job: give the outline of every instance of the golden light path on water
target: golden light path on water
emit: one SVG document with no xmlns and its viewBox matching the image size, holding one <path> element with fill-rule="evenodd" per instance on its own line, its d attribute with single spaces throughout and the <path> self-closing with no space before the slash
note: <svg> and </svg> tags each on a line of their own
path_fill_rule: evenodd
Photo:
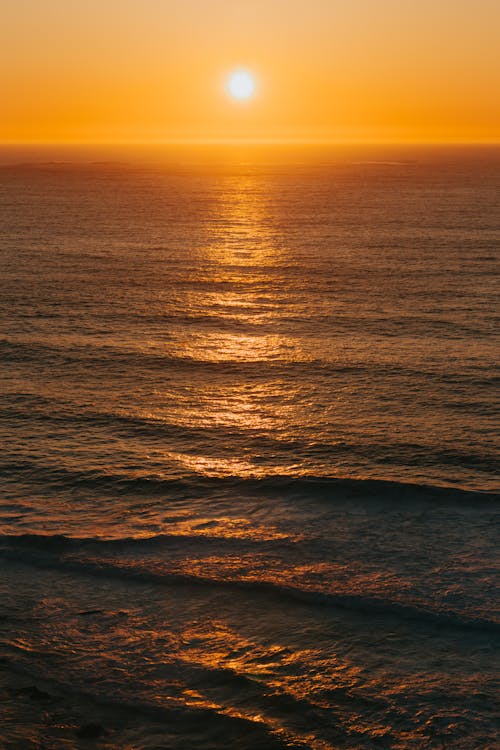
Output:
<svg viewBox="0 0 500 750">
<path fill-rule="evenodd" d="M 205 230 L 208 241 L 202 252 L 202 265 L 206 269 L 201 280 L 208 290 L 202 289 L 191 293 L 191 300 L 198 310 L 204 310 L 209 315 L 216 315 L 220 323 L 219 331 L 185 331 L 185 336 L 174 349 L 175 356 L 218 364 L 250 362 L 255 365 L 297 357 L 297 344 L 291 337 L 268 332 L 279 312 L 279 291 L 276 287 L 276 267 L 287 261 L 268 207 L 268 196 L 264 179 L 249 175 L 225 179 Z M 243 383 L 212 384 L 208 381 L 194 404 L 183 404 L 179 418 L 190 425 L 240 428 L 244 431 L 271 429 L 286 438 L 288 432 L 287 417 L 293 408 L 283 382 L 276 379 L 271 383 L 253 379 Z M 246 477 L 269 474 L 269 467 L 260 469 L 248 454 L 230 459 L 177 453 L 175 457 L 186 469 L 208 476 L 237 476 Z M 244 332 L 247 325 L 254 327 L 261 325 L 263 330 L 257 334 Z M 223 331 L 225 320 L 232 321 L 231 330 Z M 274 473 L 283 473 L 283 467 L 275 467 Z M 235 331 L 235 326 L 241 326 L 241 332 Z"/>
<path fill-rule="evenodd" d="M 245 176 L 232 179 L 225 185 L 206 232 L 210 240 L 203 249 L 205 272 L 201 280 L 209 288 L 190 293 L 194 307 L 218 318 L 222 328 L 225 320 L 232 321 L 232 331 L 203 332 L 185 330 L 183 337 L 172 350 L 176 357 L 216 364 L 247 363 L 260 364 L 291 359 L 308 359 L 308 355 L 300 351 L 294 338 L 270 331 L 280 313 L 280 288 L 276 286 L 276 266 L 289 262 L 268 210 L 265 182 L 254 177 Z M 321 695 L 334 679 L 337 685 L 352 686 L 358 669 L 347 659 L 332 653 L 325 667 L 327 677 L 313 670 L 298 681 L 279 672 L 293 671 L 295 665 L 318 660 L 319 652 L 297 647 L 292 653 L 285 642 L 263 646 L 258 640 L 246 638 L 222 618 L 212 622 L 208 634 L 205 627 L 194 626 L 183 631 L 182 638 L 186 647 L 183 657 L 184 666 L 201 665 L 210 670 L 222 670 L 259 684 L 267 684 L 269 689 L 297 701 L 306 699 L 320 708 L 328 707 Z M 206 383 L 193 402 L 190 392 L 175 414 L 180 423 L 190 427 L 234 428 L 243 432 L 271 430 L 284 440 L 293 439 L 293 425 L 306 420 L 297 411 L 296 396 L 280 378 L 262 382 L 255 378 L 247 382 Z M 247 448 L 241 456 L 232 458 L 167 451 L 163 452 L 166 462 L 206 477 L 254 477 L 286 474 L 300 476 L 305 473 L 300 464 L 259 466 Z M 240 552 L 232 558 L 226 555 L 187 555 L 176 563 L 179 574 L 229 579 L 233 576 L 249 583 L 268 580 L 286 585 L 288 578 L 266 560 L 265 567 L 256 563 L 255 555 Z M 270 522 L 262 525 L 233 512 L 232 518 L 223 515 L 177 521 L 176 528 L 180 534 L 279 542 L 290 540 L 290 535 L 281 531 Z M 179 703 L 199 709 L 208 709 L 263 725 L 286 742 L 297 742 L 297 734 L 290 733 L 281 719 L 214 701 L 201 691 L 186 690 Z M 288 573 L 307 583 L 328 572 L 331 566 L 291 565 Z M 331 744 L 309 733 L 300 738 L 313 750 L 331 750 Z M 244 329 L 247 325 L 262 326 L 262 332 L 249 334 Z M 242 332 L 235 332 L 234 325 L 241 325 Z"/>
</svg>

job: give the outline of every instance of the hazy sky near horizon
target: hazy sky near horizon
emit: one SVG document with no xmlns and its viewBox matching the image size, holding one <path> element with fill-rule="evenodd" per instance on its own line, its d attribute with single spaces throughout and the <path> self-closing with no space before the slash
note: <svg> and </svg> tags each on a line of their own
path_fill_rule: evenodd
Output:
<svg viewBox="0 0 500 750">
<path fill-rule="evenodd" d="M 500 0 L 84 0 L 3 0 L 0 36 L 0 142 L 93 142 L 164 141 L 175 139 L 296 139 L 388 141 L 500 141 L 500 54 L 498 47 Z M 232 101 L 224 88 L 227 75 L 240 66 L 253 72 L 259 85 L 255 97 L 245 103 Z"/>
</svg>

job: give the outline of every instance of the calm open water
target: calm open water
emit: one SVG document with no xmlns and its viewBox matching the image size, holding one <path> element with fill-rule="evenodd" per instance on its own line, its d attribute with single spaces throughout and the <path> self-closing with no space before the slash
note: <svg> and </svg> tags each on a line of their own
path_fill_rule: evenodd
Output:
<svg viewBox="0 0 500 750">
<path fill-rule="evenodd" d="M 499 620 L 496 581 L 498 458 L 496 399 L 498 391 L 496 278 L 500 232 L 500 149 L 416 149 L 352 151 L 231 151 L 109 156 L 77 152 L 38 155 L 0 151 L 1 354 L 0 467 L 0 669 L 5 683 L 0 706 L 0 748 L 88 748 L 81 727 L 97 721 L 98 747 L 133 750 L 238 748 L 336 750 L 343 748 L 450 748 L 478 750 L 495 747 Z"/>
</svg>

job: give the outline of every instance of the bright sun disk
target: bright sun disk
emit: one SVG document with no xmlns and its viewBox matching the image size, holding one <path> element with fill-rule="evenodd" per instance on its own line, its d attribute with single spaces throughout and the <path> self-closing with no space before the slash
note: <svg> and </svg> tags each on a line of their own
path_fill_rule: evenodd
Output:
<svg viewBox="0 0 500 750">
<path fill-rule="evenodd" d="M 228 80 L 227 87 L 230 94 L 233 98 L 241 100 L 247 99 L 252 96 L 255 90 L 255 83 L 254 79 L 250 73 L 243 70 L 232 72 Z"/>
</svg>

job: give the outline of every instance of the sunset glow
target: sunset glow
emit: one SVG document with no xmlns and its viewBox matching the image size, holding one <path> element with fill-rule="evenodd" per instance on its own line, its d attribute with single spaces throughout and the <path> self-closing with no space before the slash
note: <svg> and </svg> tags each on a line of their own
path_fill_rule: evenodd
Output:
<svg viewBox="0 0 500 750">
<path fill-rule="evenodd" d="M 105 143 L 233 140 L 375 142 L 492 142 L 500 140 L 500 58 L 496 52 L 500 5 L 492 0 L 475 3 L 453 0 L 410 2 L 395 0 L 307 0 L 276 0 L 235 3 L 231 0 L 138 0 L 76 3 L 63 0 L 3 2 L 0 42 L 0 142 L 100 142 Z M 252 66 L 248 73 L 239 72 L 241 61 Z M 251 106 L 235 107 L 237 100 L 248 101 Z"/>
</svg>

